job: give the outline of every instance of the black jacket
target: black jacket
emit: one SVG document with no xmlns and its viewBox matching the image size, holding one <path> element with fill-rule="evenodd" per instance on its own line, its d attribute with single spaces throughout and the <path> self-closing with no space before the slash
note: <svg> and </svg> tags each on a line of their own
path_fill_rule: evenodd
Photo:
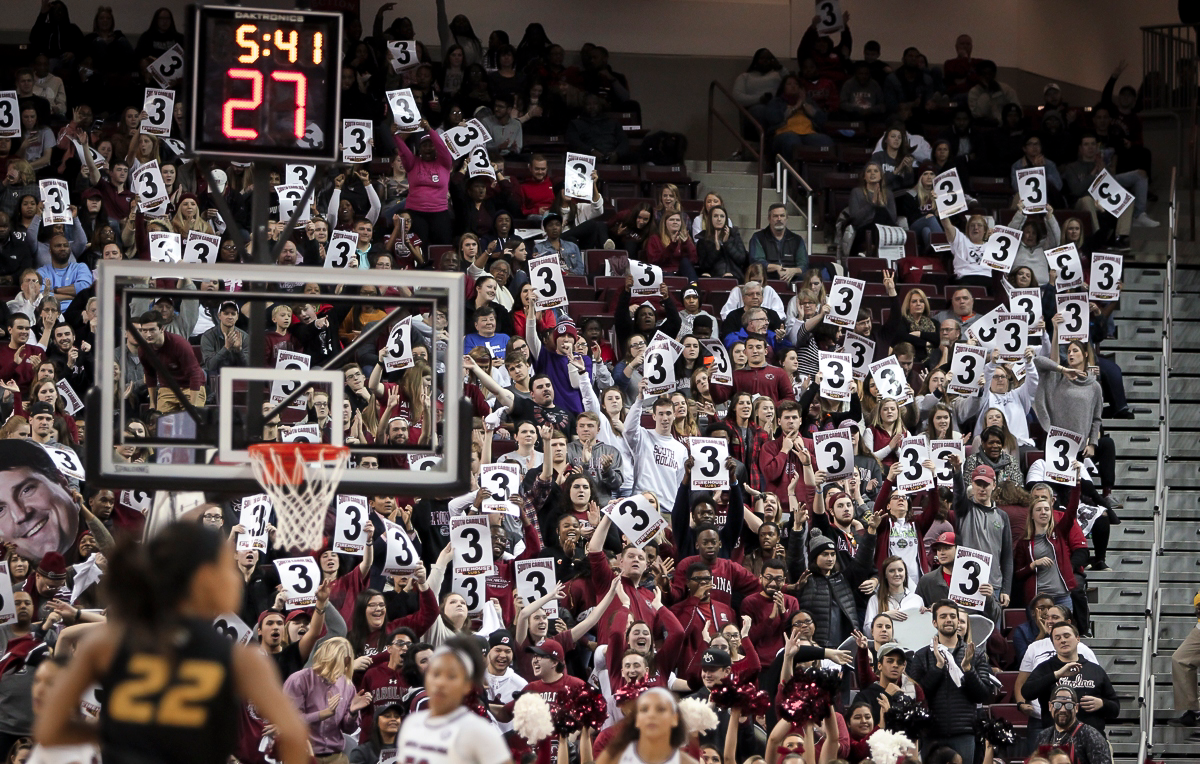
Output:
<svg viewBox="0 0 1200 764">
<path fill-rule="evenodd" d="M 1040 663 L 1030 675 L 1021 692 L 1028 699 L 1036 698 L 1041 705 L 1042 719 L 1049 724 L 1053 719 L 1050 708 L 1050 700 L 1056 687 L 1063 685 L 1070 686 L 1080 696 L 1094 696 L 1103 700 L 1103 707 L 1097 712 L 1086 711 L 1081 707 L 1075 708 L 1078 720 L 1103 732 L 1107 721 L 1115 720 L 1120 714 L 1120 702 L 1105 670 L 1097 664 L 1080 657 L 1081 672 L 1072 677 L 1057 679 L 1053 675 L 1067 664 L 1056 655 Z"/>
<path fill-rule="evenodd" d="M 991 672 L 984 649 L 976 650 L 970 672 L 964 672 L 960 686 L 956 686 L 950 676 L 947 666 L 938 667 L 930 645 L 915 652 L 907 667 L 907 675 L 920 685 L 927 701 L 933 723 L 944 738 L 973 733 L 977 704 L 988 702 L 992 694 Z M 960 639 L 958 645 L 953 651 L 954 661 L 960 665 L 965 656 L 966 642 Z"/>
<path fill-rule="evenodd" d="M 814 621 L 814 642 L 819 645 L 835 648 L 858 627 L 861 620 L 858 613 L 853 591 L 845 576 L 840 571 L 836 571 L 827 577 L 814 573 L 796 595 L 800 608 L 810 613 Z M 833 628 L 834 618 L 843 618 L 836 634 Z M 834 637 L 838 638 L 837 642 L 831 641 Z"/>
</svg>

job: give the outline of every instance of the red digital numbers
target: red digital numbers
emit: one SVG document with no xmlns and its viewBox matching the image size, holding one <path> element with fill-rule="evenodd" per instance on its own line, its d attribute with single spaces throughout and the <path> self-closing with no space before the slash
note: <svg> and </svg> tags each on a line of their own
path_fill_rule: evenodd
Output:
<svg viewBox="0 0 1200 764">
<path fill-rule="evenodd" d="M 232 68 L 226 71 L 228 77 L 235 80 L 243 80 L 251 82 L 251 98 L 230 98 L 225 101 L 222 111 L 222 132 L 227 138 L 235 140 L 256 140 L 259 136 L 259 131 L 252 127 L 239 127 L 235 125 L 236 112 L 257 109 L 263 104 L 263 73 L 254 69 Z M 294 88 L 293 125 L 292 131 L 298 141 L 303 138 L 306 130 L 307 104 L 307 77 L 299 71 L 275 71 L 270 74 L 272 81 L 292 84 Z"/>
</svg>

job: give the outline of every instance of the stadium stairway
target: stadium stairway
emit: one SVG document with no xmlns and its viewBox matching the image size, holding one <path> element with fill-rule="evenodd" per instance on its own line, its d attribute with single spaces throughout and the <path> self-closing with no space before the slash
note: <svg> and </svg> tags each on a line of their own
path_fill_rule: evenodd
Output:
<svg viewBox="0 0 1200 764">
<path fill-rule="evenodd" d="M 1132 254 L 1126 256 L 1123 295 L 1117 323 L 1118 336 L 1101 344 L 1101 353 L 1110 354 L 1123 370 L 1133 419 L 1106 419 L 1103 426 L 1115 441 L 1118 457 L 1115 494 L 1125 507 L 1118 511 L 1123 523 L 1112 527 L 1108 559 L 1112 572 L 1088 572 L 1092 638 L 1087 641 L 1110 676 L 1123 705 L 1119 721 L 1107 728 L 1117 763 L 1137 764 L 1141 702 L 1139 684 L 1154 527 L 1156 460 L 1159 439 L 1161 346 L 1166 244 L 1166 225 L 1159 229 L 1135 229 Z M 1200 581 L 1200 369 L 1200 271 L 1179 266 L 1175 272 L 1171 365 L 1168 380 L 1169 438 L 1165 480 L 1170 489 L 1165 514 L 1165 542 L 1159 562 L 1158 590 L 1162 610 L 1157 625 L 1157 651 L 1151 663 L 1155 679 L 1153 760 L 1200 761 L 1200 741 L 1188 740 L 1193 730 L 1168 727 L 1166 722 L 1175 715 L 1171 690 L 1170 655 L 1196 623 L 1191 602 Z M 1180 262 L 1196 262 L 1189 256 L 1194 245 L 1179 247 Z"/>
<path fill-rule="evenodd" d="M 702 200 L 707 192 L 714 191 L 720 195 L 734 225 L 738 227 L 746 243 L 752 234 L 766 225 L 767 211 L 770 204 L 780 201 L 780 196 L 776 193 L 773 173 L 765 175 L 763 180 L 761 220 L 755 220 L 755 198 L 757 187 L 756 165 L 750 162 L 732 161 L 714 161 L 712 173 L 707 172 L 707 163 L 701 160 L 687 160 L 689 178 L 700 183 L 695 197 Z M 801 230 L 803 220 L 792 228 Z"/>
</svg>

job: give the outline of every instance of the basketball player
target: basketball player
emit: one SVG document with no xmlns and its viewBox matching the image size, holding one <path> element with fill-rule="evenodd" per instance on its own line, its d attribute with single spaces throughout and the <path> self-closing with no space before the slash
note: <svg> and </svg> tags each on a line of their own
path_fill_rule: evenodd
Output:
<svg viewBox="0 0 1200 764">
<path fill-rule="evenodd" d="M 231 547 L 215 532 L 197 524 L 175 522 L 143 546 L 126 539 L 112 555 L 104 581 L 111 620 L 95 629 L 80 645 L 70 664 L 54 684 L 33 732 L 43 747 L 99 742 L 105 764 L 147 764 L 177 762 L 184 764 L 225 764 L 235 746 L 238 702 L 249 701 L 276 727 L 276 753 L 284 764 L 309 764 L 308 729 L 281 689 L 278 672 L 265 654 L 233 643 L 211 627 L 216 616 L 239 609 L 243 591 Z M 98 727 L 82 723 L 74 714 L 87 687 L 98 681 L 105 697 Z"/>
<path fill-rule="evenodd" d="M 425 688 L 428 698 L 427 708 L 412 714 L 404 721 L 396 746 L 397 761 L 419 761 L 425 764 L 512 764 L 510 751 L 497 727 L 462 704 L 468 695 L 482 684 L 484 669 L 482 656 L 476 640 L 460 637 L 453 637 L 446 640 L 434 653 L 425 674 Z"/>
<path fill-rule="evenodd" d="M 632 712 L 624 721 L 598 758 L 595 764 L 696 764 L 696 760 L 679 749 L 687 743 L 688 733 L 683 722 L 675 696 L 665 688 L 653 687 L 639 696 Z M 592 760 L 590 746 L 580 746 L 581 764 L 589 764 Z"/>
</svg>

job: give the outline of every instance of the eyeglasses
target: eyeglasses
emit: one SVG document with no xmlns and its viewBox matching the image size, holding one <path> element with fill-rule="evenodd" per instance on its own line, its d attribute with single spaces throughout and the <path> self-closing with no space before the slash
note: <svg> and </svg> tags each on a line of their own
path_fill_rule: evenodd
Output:
<svg viewBox="0 0 1200 764">
<path fill-rule="evenodd" d="M 783 583 L 787 580 L 785 576 L 771 576 L 763 575 L 762 577 L 765 582 L 770 583 Z"/>
<path fill-rule="evenodd" d="M 813 625 L 815 622 L 811 619 L 806 619 L 804 620 L 799 620 L 795 621 L 793 625 Z"/>
<path fill-rule="evenodd" d="M 223 515 L 219 514 L 203 514 L 201 519 L 208 521 L 223 521 Z"/>
<path fill-rule="evenodd" d="M 1077 706 L 1073 701 L 1052 701 L 1051 706 L 1054 710 L 1059 710 L 1063 709 L 1072 710 Z"/>
<path fill-rule="evenodd" d="M 694 582 L 701 583 L 711 583 L 713 579 L 712 580 L 712 576 L 700 577 L 695 576 L 688 579 Z"/>
</svg>

